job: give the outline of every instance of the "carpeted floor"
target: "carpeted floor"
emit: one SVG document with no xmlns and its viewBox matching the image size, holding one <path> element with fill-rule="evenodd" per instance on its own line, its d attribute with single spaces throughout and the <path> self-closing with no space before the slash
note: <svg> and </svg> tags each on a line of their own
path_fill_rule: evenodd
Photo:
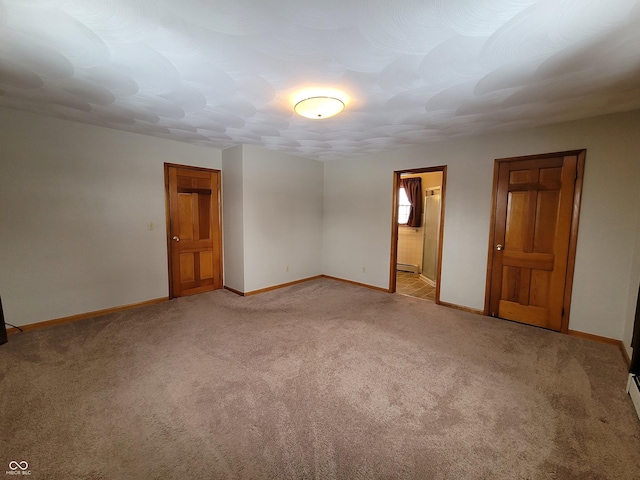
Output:
<svg viewBox="0 0 640 480">
<path fill-rule="evenodd" d="M 405 296 L 387 294 L 326 279 L 321 279 L 246 298 L 222 290 L 148 307 L 13 336 L 0 349 L 0 463 L 27 461 L 32 479 L 457 479 L 640 479 L 640 422 L 625 391 L 626 367 L 617 348 L 514 323 L 456 311 Z"/>
</svg>

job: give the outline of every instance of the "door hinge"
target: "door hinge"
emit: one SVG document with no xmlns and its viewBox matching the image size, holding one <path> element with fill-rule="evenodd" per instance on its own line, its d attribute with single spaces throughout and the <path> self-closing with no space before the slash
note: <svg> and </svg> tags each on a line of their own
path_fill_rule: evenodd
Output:
<svg viewBox="0 0 640 480">
<path fill-rule="evenodd" d="M 563 305 L 561 316 L 564 317 L 565 313 L 565 308 Z"/>
</svg>

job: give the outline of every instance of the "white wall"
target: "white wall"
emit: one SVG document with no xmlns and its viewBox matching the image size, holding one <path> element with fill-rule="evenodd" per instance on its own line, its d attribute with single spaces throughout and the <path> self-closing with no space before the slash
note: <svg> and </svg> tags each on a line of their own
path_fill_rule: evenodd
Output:
<svg viewBox="0 0 640 480">
<path fill-rule="evenodd" d="M 493 169 L 494 159 L 586 148 L 587 154 L 570 323 L 568 328 L 621 340 L 627 320 L 634 247 L 638 225 L 636 210 L 640 193 L 638 155 L 639 151 L 640 111 L 520 131 L 467 138 L 325 164 L 323 255 L 324 274 L 388 288 L 389 270 L 393 171 L 448 164 L 444 233 L 441 300 L 480 310 L 484 304 Z"/>
<path fill-rule="evenodd" d="M 623 335 L 623 342 L 631 359 L 634 350 L 630 346 L 632 341 L 635 317 L 638 299 L 638 287 L 640 283 L 640 196 L 635 206 L 636 218 L 636 227 L 635 246 L 631 268 L 629 287 L 627 298 L 626 320 Z M 640 168 L 638 168 L 638 173 L 637 184 L 640 185 Z"/>
<path fill-rule="evenodd" d="M 7 323 L 21 325 L 168 296 L 168 283 L 163 162 L 167 162 L 207 167 L 217 169 L 221 168 L 221 151 L 124 132 L 4 110 L 0 110 L 0 258 L 0 288 Z M 148 222 L 154 222 L 155 230 L 148 230 Z"/>
<path fill-rule="evenodd" d="M 243 146 L 237 146 L 223 150 L 222 155 L 223 227 L 224 285 L 240 292 L 244 292 L 244 234 L 243 229 L 244 217 L 243 194 Z"/>
<path fill-rule="evenodd" d="M 339 162 L 322 163 L 250 146 L 233 148 L 223 153 L 218 150 L 5 110 L 0 112 L 0 287 L 8 323 L 22 325 L 166 296 L 168 292 L 163 162 L 223 169 L 223 194 L 226 284 L 244 292 L 313 276 L 321 273 L 388 288 L 393 170 L 448 164 L 448 173 L 441 300 L 478 309 L 483 308 L 493 166 L 494 158 L 587 148 L 586 169 L 570 328 L 630 342 L 640 269 L 640 168 L 637 133 L 640 129 L 640 111 L 524 131 L 462 139 Z M 147 222 L 155 223 L 155 230 L 147 230 Z M 232 222 L 237 215 L 243 219 L 238 225 Z M 242 247 L 234 252 L 229 245 Z"/>
<path fill-rule="evenodd" d="M 250 145 L 243 145 L 244 265 L 244 291 L 248 292 L 321 274 L 322 268 L 323 186 L 323 166 L 321 162 L 281 153 Z"/>
</svg>

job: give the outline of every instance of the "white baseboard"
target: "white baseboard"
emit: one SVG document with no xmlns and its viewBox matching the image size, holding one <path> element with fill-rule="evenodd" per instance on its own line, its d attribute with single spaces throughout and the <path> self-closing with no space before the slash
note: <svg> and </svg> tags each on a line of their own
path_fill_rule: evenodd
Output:
<svg viewBox="0 0 640 480">
<path fill-rule="evenodd" d="M 400 271 L 412 273 L 419 273 L 419 269 L 418 265 L 401 263 L 397 263 L 397 271 Z"/>
<path fill-rule="evenodd" d="M 436 283 L 422 274 L 420 274 L 420 279 L 422 280 L 429 285 L 433 287 L 436 287 Z"/>
<path fill-rule="evenodd" d="M 628 379 L 627 390 L 631 398 L 634 405 L 639 418 L 640 418 L 640 377 L 630 374 Z"/>
</svg>

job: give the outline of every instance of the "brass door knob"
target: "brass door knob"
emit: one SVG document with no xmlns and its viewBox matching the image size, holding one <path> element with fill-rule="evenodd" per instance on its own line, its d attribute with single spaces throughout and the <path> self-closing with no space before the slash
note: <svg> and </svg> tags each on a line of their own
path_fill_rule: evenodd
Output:
<svg viewBox="0 0 640 480">
<path fill-rule="evenodd" d="M 500 251 L 504 250 L 504 246 L 501 244 L 497 244 L 496 249 L 496 250 Z"/>
<path fill-rule="evenodd" d="M 181 239 L 177 236 L 173 236 L 172 239 L 177 242 L 181 241 L 179 240 Z"/>
</svg>

